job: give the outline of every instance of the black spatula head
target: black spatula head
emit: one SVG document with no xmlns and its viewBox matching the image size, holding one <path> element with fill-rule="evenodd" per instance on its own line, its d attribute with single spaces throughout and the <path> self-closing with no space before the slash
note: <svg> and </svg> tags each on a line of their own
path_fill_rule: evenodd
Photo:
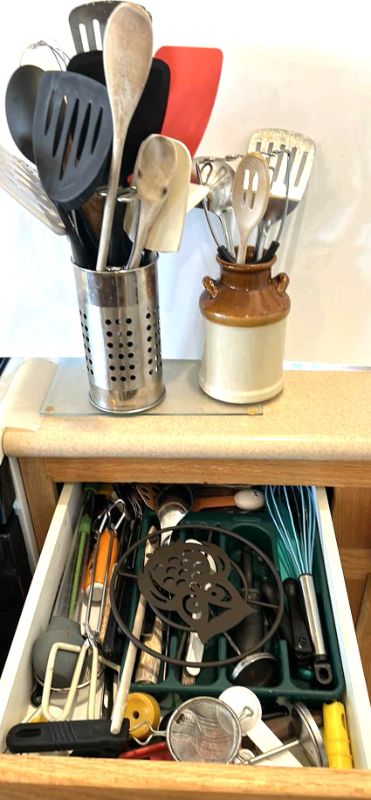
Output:
<svg viewBox="0 0 371 800">
<path fill-rule="evenodd" d="M 100 183 L 112 142 L 112 117 L 106 88 L 99 83 L 85 76 L 67 72 L 46 72 L 40 81 L 33 120 L 33 147 L 35 160 L 44 189 L 53 201 L 64 205 L 66 209 L 77 208 L 90 197 Z"/>
<path fill-rule="evenodd" d="M 146 84 L 128 129 L 123 156 L 120 182 L 126 186 L 126 179 L 133 171 L 136 158 L 140 145 L 149 135 L 161 132 L 166 111 L 170 85 L 170 69 L 164 61 L 154 58 Z M 105 84 L 103 60 L 103 53 L 97 50 L 79 53 L 72 58 L 68 65 L 68 71 L 88 76 Z"/>
<path fill-rule="evenodd" d="M 120 174 L 120 184 L 125 187 L 128 182 L 128 177 L 132 174 L 140 145 L 149 135 L 161 132 L 165 116 L 170 84 L 170 71 L 166 63 L 158 59 L 153 59 L 150 72 L 140 100 L 130 123 L 124 149 Z M 120 204 L 116 209 L 113 226 L 109 256 L 109 263 L 116 264 L 126 263 L 128 256 L 128 246 L 131 242 L 123 231 L 123 219 L 125 211 L 125 204 Z"/>
<path fill-rule="evenodd" d="M 33 122 L 34 112 L 40 81 L 45 71 L 33 65 L 23 65 L 14 72 L 9 81 L 6 92 L 5 103 L 6 114 L 8 125 L 14 141 L 22 154 L 26 156 L 30 161 L 34 161 L 32 137 Z"/>
<path fill-rule="evenodd" d="M 71 58 L 66 69 L 70 72 L 84 75 L 93 79 L 105 85 L 105 77 L 103 61 L 103 51 L 95 50 L 78 53 Z"/>
<path fill-rule="evenodd" d="M 149 75 L 141 97 L 130 124 L 123 154 L 121 176 L 123 184 L 128 176 L 132 174 L 140 145 L 149 135 L 161 132 L 166 112 L 170 83 L 170 70 L 167 64 L 159 59 L 153 59 Z"/>
</svg>

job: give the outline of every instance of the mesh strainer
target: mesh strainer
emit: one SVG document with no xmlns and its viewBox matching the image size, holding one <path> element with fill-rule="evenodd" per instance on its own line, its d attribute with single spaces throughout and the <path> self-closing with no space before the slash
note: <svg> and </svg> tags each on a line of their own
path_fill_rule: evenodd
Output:
<svg viewBox="0 0 371 800">
<path fill-rule="evenodd" d="M 218 763 L 231 763 L 237 755 L 241 745 L 241 729 L 239 720 L 234 711 L 223 702 L 215 698 L 209 697 L 197 697 L 186 701 L 175 710 L 170 718 L 165 732 L 155 730 L 148 724 L 151 735 L 145 742 L 134 739 L 141 745 L 145 745 L 154 736 L 165 736 L 168 748 L 174 759 L 178 761 Z"/>
</svg>

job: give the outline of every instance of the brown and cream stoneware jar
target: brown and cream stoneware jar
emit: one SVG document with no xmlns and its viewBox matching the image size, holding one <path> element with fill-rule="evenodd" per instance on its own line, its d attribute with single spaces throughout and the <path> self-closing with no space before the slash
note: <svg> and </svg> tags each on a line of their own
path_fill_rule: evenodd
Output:
<svg viewBox="0 0 371 800">
<path fill-rule="evenodd" d="M 285 291 L 290 280 L 284 272 L 272 277 L 272 271 L 276 258 L 268 262 L 240 264 L 227 262 L 217 259 L 221 269 L 220 279 L 214 280 L 208 276 L 203 279 L 204 290 L 200 298 L 200 307 L 205 323 L 205 341 L 199 376 L 200 385 L 204 392 L 219 400 L 237 404 L 258 402 L 270 399 L 281 391 L 284 379 L 283 364 L 287 315 L 290 309 L 290 300 Z"/>
</svg>

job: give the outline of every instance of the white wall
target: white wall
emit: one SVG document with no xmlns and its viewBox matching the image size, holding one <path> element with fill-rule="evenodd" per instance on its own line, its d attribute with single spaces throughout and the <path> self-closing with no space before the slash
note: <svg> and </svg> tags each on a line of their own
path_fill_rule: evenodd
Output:
<svg viewBox="0 0 371 800">
<path fill-rule="evenodd" d="M 369 298 L 371 287 L 371 65 L 369 3 L 356 0 L 349 4 L 315 0 L 311 3 L 289 0 L 281 5 L 269 0 L 262 4 L 233 0 L 221 4 L 206 0 L 187 0 L 182 4 L 169 0 L 142 0 L 153 15 L 155 44 L 186 44 L 218 46 L 224 51 L 223 73 L 215 107 L 199 153 L 219 155 L 246 150 L 251 132 L 257 127 L 285 127 L 304 132 L 316 140 L 317 156 L 306 200 L 286 229 L 285 242 L 279 253 L 278 268 L 289 272 L 292 309 L 289 320 L 286 354 L 287 359 L 371 365 L 371 319 Z M 0 350 L 3 354 L 58 356 L 83 354 L 68 243 L 47 230 L 0 191 L 1 246 L 0 269 Z M 177 255 L 161 256 L 160 273 L 164 357 L 199 357 L 202 337 L 198 306 L 202 275 L 215 272 L 214 249 L 201 213 L 195 210 L 188 219 L 181 249 Z M 25 46 L 41 38 L 58 43 L 72 55 L 73 49 L 68 26 L 68 13 L 74 4 L 68 0 L 21 2 L 8 4 L 0 51 L 0 142 L 15 153 L 6 124 L 3 100 L 8 80 Z"/>
</svg>

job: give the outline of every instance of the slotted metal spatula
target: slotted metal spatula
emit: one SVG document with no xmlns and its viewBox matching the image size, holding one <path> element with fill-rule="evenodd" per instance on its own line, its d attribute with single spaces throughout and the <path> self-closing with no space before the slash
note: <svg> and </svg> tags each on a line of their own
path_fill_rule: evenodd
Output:
<svg viewBox="0 0 371 800">
<path fill-rule="evenodd" d="M 248 152 L 259 152 L 268 156 L 271 175 L 271 185 L 268 205 L 259 227 L 256 249 L 256 255 L 257 261 L 261 258 L 271 227 L 276 223 L 281 223 L 274 243 L 276 251 L 280 241 L 287 215 L 294 210 L 302 198 L 309 180 L 315 155 L 315 143 L 307 136 L 293 131 L 282 129 L 266 128 L 256 130 L 251 137 L 248 147 Z"/>
<path fill-rule="evenodd" d="M 15 156 L 0 145 L 0 187 L 13 197 L 17 202 L 54 232 L 59 235 L 66 234 L 66 230 L 56 208 L 44 191 L 35 168 L 22 159 Z"/>
<path fill-rule="evenodd" d="M 119 4 L 119 0 L 98 0 L 98 2 L 93 2 L 81 5 L 75 8 L 70 12 L 69 19 L 69 23 L 72 36 L 75 47 L 77 53 L 102 49 L 102 45 L 106 24 L 109 17 L 112 12 Z"/>
</svg>

